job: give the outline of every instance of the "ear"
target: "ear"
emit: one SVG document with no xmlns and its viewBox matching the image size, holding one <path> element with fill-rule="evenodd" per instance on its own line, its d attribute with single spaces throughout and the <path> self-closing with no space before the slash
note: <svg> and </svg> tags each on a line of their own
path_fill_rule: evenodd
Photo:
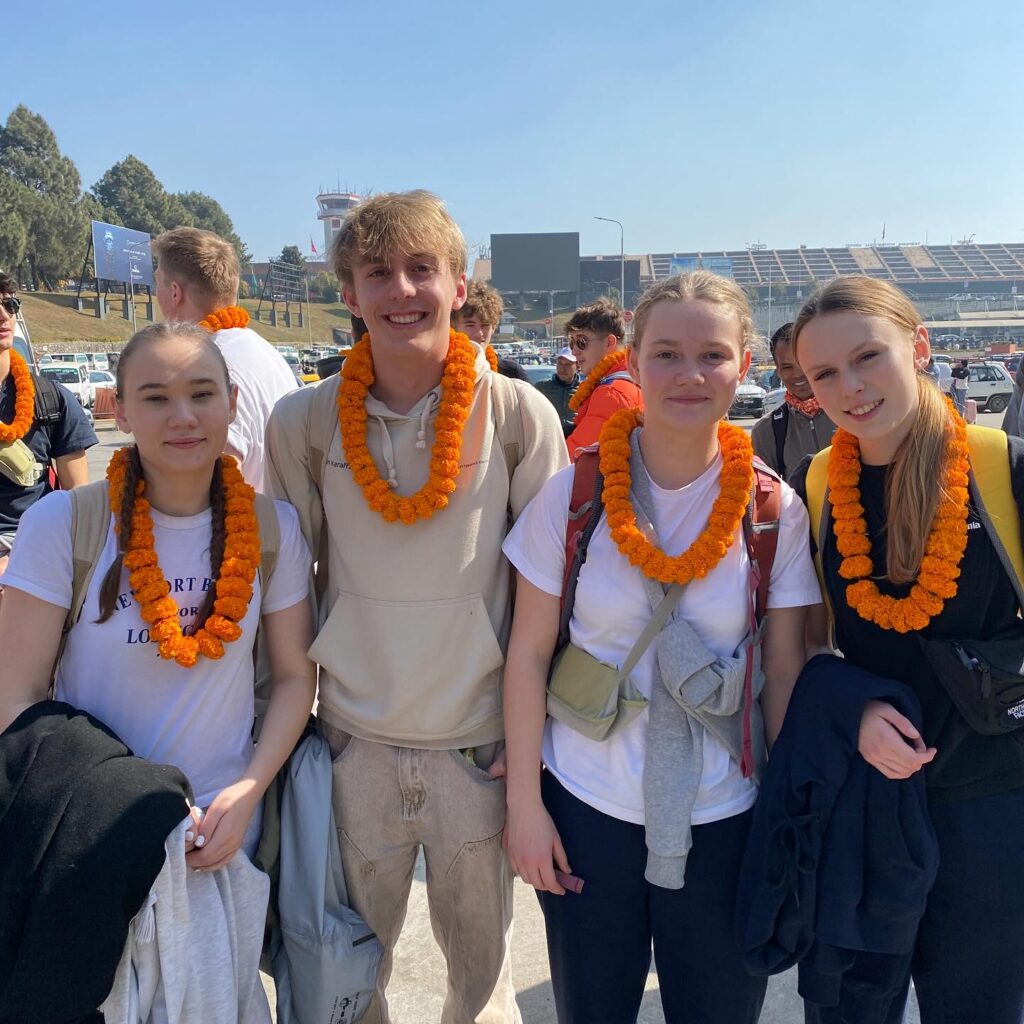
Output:
<svg viewBox="0 0 1024 1024">
<path fill-rule="evenodd" d="M 359 317 L 362 318 L 362 315 L 356 293 L 356 290 L 352 284 L 345 283 L 341 283 L 341 295 L 347 307 Z"/>
<path fill-rule="evenodd" d="M 639 385 L 640 381 L 638 354 L 638 348 L 634 345 L 629 345 L 627 349 L 627 368 L 634 381 Z"/>
<path fill-rule="evenodd" d="M 451 308 L 453 312 L 459 310 L 465 303 L 467 296 L 467 285 L 466 274 L 463 272 L 459 277 L 456 283 L 456 291 Z"/>
<path fill-rule="evenodd" d="M 624 344 L 624 339 L 620 341 L 620 340 L 615 334 L 608 334 L 605 341 L 606 347 L 606 353 L 611 353 L 617 348 Z"/>
<path fill-rule="evenodd" d="M 230 414 L 229 423 L 234 423 L 237 413 L 238 386 L 232 383 L 229 390 L 229 402 Z"/>
<path fill-rule="evenodd" d="M 115 421 L 119 430 L 124 433 L 132 433 L 132 429 L 127 419 L 123 402 L 119 399 L 115 399 Z"/>
<path fill-rule="evenodd" d="M 750 349 L 747 349 L 742 352 L 740 363 L 740 369 L 738 379 L 739 382 L 743 382 L 751 364 L 752 354 Z"/>
<path fill-rule="evenodd" d="M 918 325 L 915 331 L 913 340 L 914 344 L 914 356 L 915 368 L 920 371 L 926 367 L 931 356 L 930 341 L 928 331 L 923 325 Z"/>
</svg>

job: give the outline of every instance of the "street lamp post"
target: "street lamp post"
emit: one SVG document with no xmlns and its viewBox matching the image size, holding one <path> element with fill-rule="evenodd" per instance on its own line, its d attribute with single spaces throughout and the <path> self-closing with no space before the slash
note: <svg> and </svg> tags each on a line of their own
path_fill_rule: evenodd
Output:
<svg viewBox="0 0 1024 1024">
<path fill-rule="evenodd" d="M 624 231 L 622 223 L 616 219 L 599 216 L 595 216 L 596 219 L 617 224 L 620 229 L 620 307 L 626 309 L 625 296 L 625 277 L 624 254 Z"/>
</svg>

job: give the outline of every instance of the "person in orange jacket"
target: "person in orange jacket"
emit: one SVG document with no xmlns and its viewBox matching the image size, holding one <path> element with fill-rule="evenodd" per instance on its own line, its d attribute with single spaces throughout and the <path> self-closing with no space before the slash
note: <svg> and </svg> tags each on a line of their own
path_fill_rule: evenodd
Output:
<svg viewBox="0 0 1024 1024">
<path fill-rule="evenodd" d="M 567 341 L 577 358 L 577 367 L 582 380 L 569 405 L 576 413 L 574 429 L 567 439 L 570 458 L 574 461 L 581 449 L 597 442 L 605 421 L 620 408 L 643 408 L 642 393 L 627 369 L 626 350 L 622 347 L 626 332 L 622 311 L 608 299 L 602 298 L 589 305 L 578 308 L 566 325 Z"/>
</svg>

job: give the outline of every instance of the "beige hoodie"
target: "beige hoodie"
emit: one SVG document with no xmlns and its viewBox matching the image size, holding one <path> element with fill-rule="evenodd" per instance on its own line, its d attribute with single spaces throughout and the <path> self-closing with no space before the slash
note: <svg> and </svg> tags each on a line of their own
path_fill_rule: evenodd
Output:
<svg viewBox="0 0 1024 1024">
<path fill-rule="evenodd" d="M 309 438 L 323 435 L 322 416 L 336 417 L 337 376 L 280 400 L 268 425 L 268 477 L 273 493 L 297 506 L 310 550 L 320 549 L 321 522 L 326 522 L 329 583 L 319 610 L 319 632 L 309 654 L 321 667 L 318 713 L 330 724 L 363 738 L 399 745 L 446 749 L 480 745 L 502 739 L 501 677 L 510 619 L 510 568 L 501 550 L 511 513 L 513 521 L 551 475 L 569 462 L 561 428 L 552 405 L 530 385 L 494 375 L 478 345 L 477 377 L 472 408 L 464 432 L 457 487 L 446 508 L 415 524 L 389 523 L 369 509 L 345 459 L 337 426 L 324 464 L 322 498 L 309 470 Z M 415 493 L 427 481 L 440 388 L 428 392 L 407 414 L 397 414 L 372 396 L 367 399 L 367 445 L 384 479 L 392 478 L 400 495 Z M 522 420 L 520 458 L 510 481 L 503 445 L 496 436 L 493 391 L 511 387 Z"/>
</svg>

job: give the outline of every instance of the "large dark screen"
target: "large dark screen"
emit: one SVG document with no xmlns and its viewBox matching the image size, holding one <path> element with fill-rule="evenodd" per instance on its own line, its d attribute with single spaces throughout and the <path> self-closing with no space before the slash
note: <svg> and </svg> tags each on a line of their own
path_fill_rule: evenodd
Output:
<svg viewBox="0 0 1024 1024">
<path fill-rule="evenodd" d="M 500 291 L 519 292 L 541 291 L 576 292 L 579 286 L 579 234 L 575 232 L 560 233 L 491 234 L 492 285 Z"/>
</svg>

